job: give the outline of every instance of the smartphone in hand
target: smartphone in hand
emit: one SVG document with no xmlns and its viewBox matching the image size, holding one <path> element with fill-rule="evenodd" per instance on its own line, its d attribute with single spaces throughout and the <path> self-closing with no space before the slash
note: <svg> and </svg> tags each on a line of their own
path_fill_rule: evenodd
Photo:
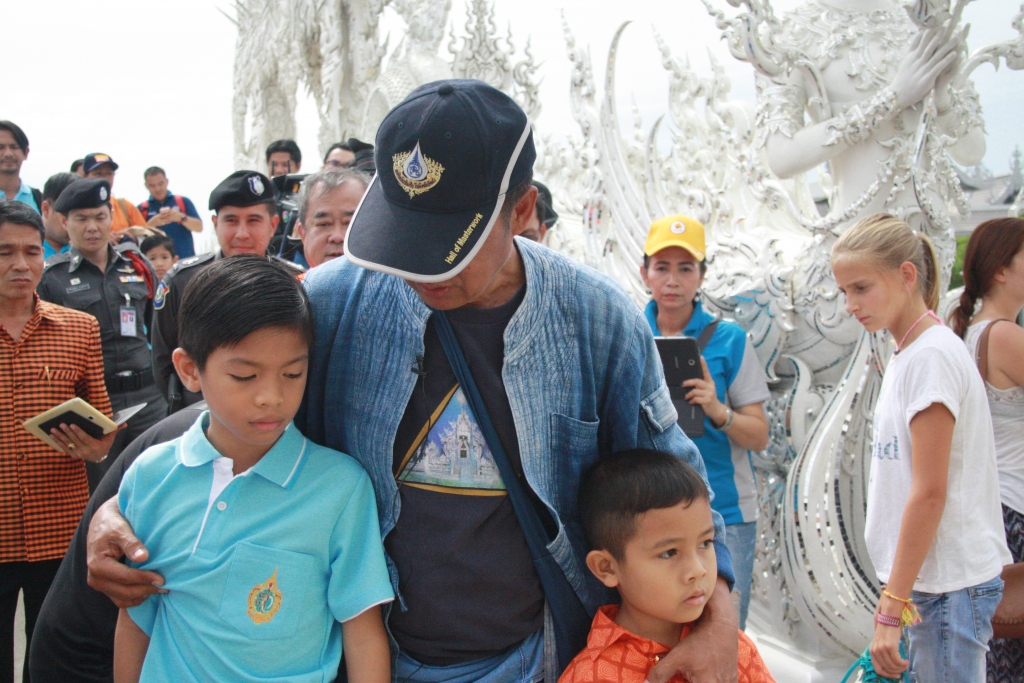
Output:
<svg viewBox="0 0 1024 683">
<path fill-rule="evenodd" d="M 685 434 L 692 439 L 703 436 L 705 425 L 703 406 L 690 404 L 685 398 L 690 389 L 682 384 L 689 379 L 703 379 L 703 372 L 697 339 L 690 337 L 656 337 L 655 341 L 661 358 L 667 383 L 673 403 L 678 413 L 678 424 Z"/>
</svg>

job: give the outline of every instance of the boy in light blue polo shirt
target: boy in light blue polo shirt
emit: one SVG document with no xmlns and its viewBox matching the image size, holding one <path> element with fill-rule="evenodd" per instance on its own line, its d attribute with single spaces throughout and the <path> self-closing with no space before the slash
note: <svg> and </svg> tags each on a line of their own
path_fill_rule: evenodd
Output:
<svg viewBox="0 0 1024 683">
<path fill-rule="evenodd" d="M 291 272 L 265 257 L 238 256 L 220 260 L 197 276 L 186 289 L 180 310 L 181 347 L 174 352 L 175 368 L 189 390 L 202 392 L 210 408 L 184 436 L 145 451 L 125 474 L 118 496 L 120 509 L 151 554 L 135 566 L 162 574 L 166 591 L 120 613 L 115 640 L 114 681 L 278 681 L 292 683 L 333 681 L 344 649 L 348 679 L 354 683 L 390 682 L 390 652 L 379 605 L 394 599 L 382 548 L 373 490 L 367 474 L 353 458 L 309 442 L 291 423 L 303 397 L 312 332 L 311 310 L 304 291 Z"/>
</svg>

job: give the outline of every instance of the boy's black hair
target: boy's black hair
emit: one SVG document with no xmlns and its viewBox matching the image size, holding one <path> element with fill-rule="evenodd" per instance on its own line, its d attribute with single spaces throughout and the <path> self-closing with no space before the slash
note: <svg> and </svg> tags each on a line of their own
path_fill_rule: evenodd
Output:
<svg viewBox="0 0 1024 683">
<path fill-rule="evenodd" d="M 140 250 L 145 256 L 152 249 L 160 247 L 167 249 L 173 258 L 176 254 L 173 240 L 166 236 L 162 235 L 152 235 L 145 238 L 140 245 Z"/>
<path fill-rule="evenodd" d="M 619 560 L 623 558 L 626 544 L 636 533 L 637 517 L 650 510 L 672 507 L 682 503 L 689 504 L 696 500 L 709 501 L 709 493 L 702 477 L 694 468 L 670 454 L 648 449 L 633 449 L 616 453 L 599 460 L 582 478 L 579 496 L 579 513 L 588 550 L 606 550 Z"/>
<path fill-rule="evenodd" d="M 81 177 L 76 174 L 61 172 L 50 176 L 45 183 L 42 190 L 42 199 L 49 202 L 51 206 L 55 203 L 57 199 L 66 187 Z"/>
<path fill-rule="evenodd" d="M 185 289 L 179 311 L 179 346 L 185 350 L 202 372 L 210 355 L 219 347 L 234 347 L 247 336 L 264 328 L 281 327 L 296 329 L 311 345 L 314 332 L 311 306 L 304 288 L 297 280 L 293 271 L 271 258 L 254 255 L 235 255 L 217 261 L 205 268 L 189 282 Z"/>
<path fill-rule="evenodd" d="M 294 140 L 287 139 L 275 140 L 267 147 L 265 155 L 268 163 L 272 154 L 278 152 L 285 152 L 289 154 L 293 162 L 297 163 L 301 163 L 302 159 L 302 155 L 300 149 Z"/>
</svg>

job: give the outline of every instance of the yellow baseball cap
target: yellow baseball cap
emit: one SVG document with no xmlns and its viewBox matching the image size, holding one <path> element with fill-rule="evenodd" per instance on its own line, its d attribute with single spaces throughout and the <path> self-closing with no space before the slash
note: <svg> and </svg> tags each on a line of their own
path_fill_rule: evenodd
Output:
<svg viewBox="0 0 1024 683">
<path fill-rule="evenodd" d="M 702 223 L 689 217 L 681 215 L 671 215 L 659 219 L 651 224 L 646 241 L 644 251 L 645 255 L 651 256 L 668 247 L 677 246 L 687 250 L 699 261 L 704 261 L 706 249 L 705 229 Z"/>
</svg>

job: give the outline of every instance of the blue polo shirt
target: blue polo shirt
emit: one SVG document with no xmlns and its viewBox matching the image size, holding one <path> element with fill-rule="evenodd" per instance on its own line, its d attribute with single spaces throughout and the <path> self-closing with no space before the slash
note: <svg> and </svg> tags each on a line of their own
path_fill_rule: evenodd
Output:
<svg viewBox="0 0 1024 683">
<path fill-rule="evenodd" d="M 160 227 L 174 243 L 176 255 L 181 259 L 195 255 L 193 235 L 182 223 L 169 223 Z M 173 194 L 169 192 L 163 201 L 156 200 L 151 194 L 147 202 L 138 205 L 139 210 L 148 221 L 163 208 L 177 208 L 178 204 Z M 199 218 L 199 215 L 190 199 L 181 195 L 187 217 Z"/>
<path fill-rule="evenodd" d="M 27 205 L 34 209 L 38 213 L 40 213 L 40 208 L 36 202 L 31 189 L 24 181 L 22 181 L 18 193 L 12 198 L 14 201 L 18 201 Z M 4 191 L 0 189 L 0 199 L 7 199 L 6 195 Z"/>
<path fill-rule="evenodd" d="M 731 443 L 726 433 L 716 428 L 710 419 L 706 417 L 704 436 L 693 439 L 705 463 L 709 483 L 715 495 L 711 506 L 721 514 L 726 525 L 753 522 L 757 519 L 757 492 L 750 452 Z M 770 399 L 766 378 L 752 345 L 741 327 L 732 322 L 721 321 L 702 353 L 715 384 L 718 400 L 734 409 L 755 403 L 762 403 Z M 715 317 L 704 310 L 699 300 L 683 335 L 696 338 Z M 651 300 L 644 311 L 654 336 L 663 336 L 657 326 L 657 303 Z"/>
<path fill-rule="evenodd" d="M 68 244 L 62 246 L 60 252 L 55 251 L 48 241 L 44 239 L 43 241 L 44 251 L 44 260 L 49 258 L 60 253 L 65 253 L 70 249 L 70 245 Z"/>
<path fill-rule="evenodd" d="M 372 486 L 364 469 L 349 456 L 312 444 L 292 424 L 259 462 L 247 472 L 233 477 L 230 460 L 221 456 L 204 435 L 210 419 L 208 410 L 182 437 L 146 450 L 126 472 L 119 491 L 119 508 L 150 551 L 150 559 L 136 566 L 162 574 L 168 593 L 149 597 L 140 606 L 128 609 L 132 620 L 151 638 L 140 681 L 274 681 L 296 683 L 332 681 L 336 675 L 342 652 L 341 623 L 394 598 L 385 562 Z"/>
</svg>

